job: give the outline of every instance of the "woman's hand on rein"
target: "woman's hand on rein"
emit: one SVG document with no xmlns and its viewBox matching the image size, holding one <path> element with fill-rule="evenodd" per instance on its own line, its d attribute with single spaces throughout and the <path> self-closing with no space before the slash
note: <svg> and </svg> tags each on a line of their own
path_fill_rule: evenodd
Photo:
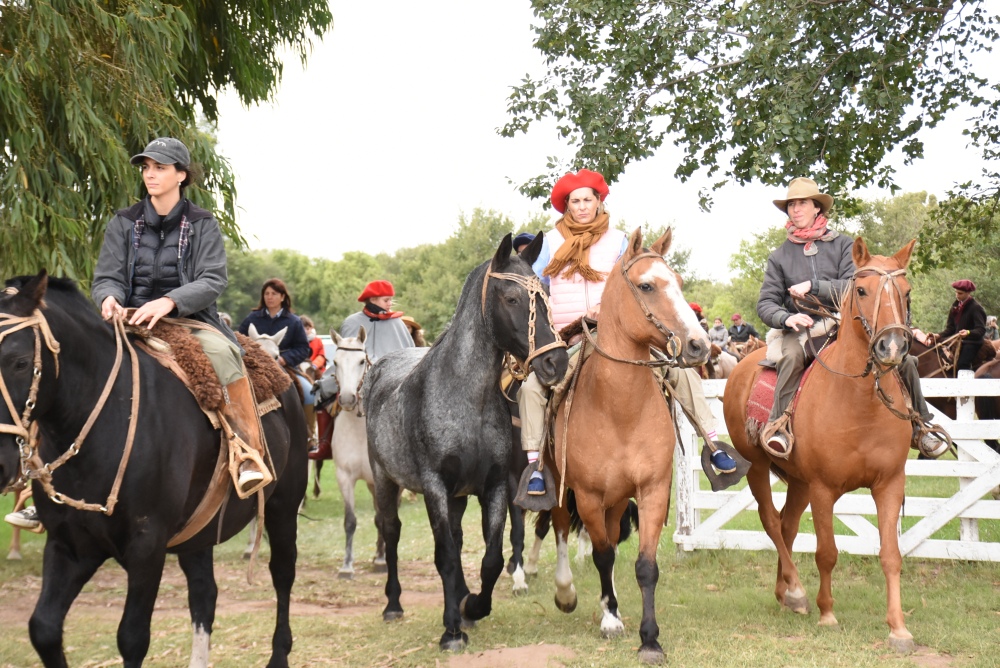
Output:
<svg viewBox="0 0 1000 668">
<path fill-rule="evenodd" d="M 147 328 L 152 329 L 159 320 L 168 315 L 175 309 L 176 305 L 174 301 L 168 297 L 163 297 L 158 299 L 148 302 L 137 309 L 129 321 L 129 325 L 140 325 L 148 320 Z"/>
<path fill-rule="evenodd" d="M 794 297 L 798 298 L 802 298 L 811 291 L 811 281 L 806 281 L 792 286 L 788 288 L 789 293 Z"/>
<path fill-rule="evenodd" d="M 123 317 L 125 313 L 124 307 L 120 306 L 114 296 L 107 296 L 103 302 L 101 308 L 101 314 L 104 320 L 108 321 L 116 316 Z"/>
<path fill-rule="evenodd" d="M 788 327 L 797 332 L 804 328 L 808 328 L 813 325 L 813 321 L 811 317 L 803 313 L 797 313 L 790 316 L 785 322 L 785 327 Z"/>
</svg>

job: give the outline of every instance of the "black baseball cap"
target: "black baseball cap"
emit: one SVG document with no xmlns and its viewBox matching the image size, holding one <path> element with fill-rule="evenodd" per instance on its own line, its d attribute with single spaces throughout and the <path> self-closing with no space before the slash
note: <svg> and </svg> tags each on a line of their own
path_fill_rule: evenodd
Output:
<svg viewBox="0 0 1000 668">
<path fill-rule="evenodd" d="M 141 165 L 145 158 L 150 158 L 158 163 L 167 165 L 178 164 L 189 167 L 191 161 L 189 150 L 180 140 L 169 137 L 161 137 L 153 140 L 148 144 L 143 152 L 132 157 L 130 161 L 132 165 Z"/>
</svg>

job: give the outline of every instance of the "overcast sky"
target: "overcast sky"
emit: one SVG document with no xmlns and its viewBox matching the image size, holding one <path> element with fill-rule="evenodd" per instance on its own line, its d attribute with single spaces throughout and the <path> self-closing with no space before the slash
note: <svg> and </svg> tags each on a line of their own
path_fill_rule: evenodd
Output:
<svg viewBox="0 0 1000 668">
<path fill-rule="evenodd" d="M 520 196 L 514 185 L 544 171 L 546 155 L 570 156 L 571 150 L 545 131 L 505 140 L 495 131 L 506 122 L 506 98 L 526 74 L 540 75 L 544 70 L 540 54 L 532 48 L 532 14 L 528 2 L 483 3 L 454 0 L 363 2 L 331 1 L 335 27 L 317 44 L 304 71 L 296 57 L 288 58 L 276 102 L 246 109 L 232 93 L 220 98 L 219 140 L 237 175 L 239 222 L 253 249 L 291 248 L 313 257 L 339 258 L 346 251 L 378 252 L 442 241 L 453 233 L 459 216 L 479 207 L 501 211 L 519 224 L 541 210 L 541 203 Z M 716 204 L 709 214 L 698 210 L 698 190 L 710 180 L 697 178 L 683 185 L 672 176 L 680 151 L 666 145 L 654 158 L 629 166 L 606 200 L 613 221 L 675 226 L 675 244 L 692 249 L 692 266 L 700 276 L 726 277 L 729 256 L 738 250 L 740 241 L 784 221 L 769 201 L 784 196 L 784 188 L 729 186 L 714 194 Z M 906 191 L 926 190 L 939 195 L 956 182 L 977 178 L 982 163 L 960 134 L 964 116 L 958 112 L 941 128 L 924 134 L 927 159 L 907 168 L 897 158 L 898 183 Z M 871 199 L 890 194 L 872 189 L 861 194 Z"/>
</svg>

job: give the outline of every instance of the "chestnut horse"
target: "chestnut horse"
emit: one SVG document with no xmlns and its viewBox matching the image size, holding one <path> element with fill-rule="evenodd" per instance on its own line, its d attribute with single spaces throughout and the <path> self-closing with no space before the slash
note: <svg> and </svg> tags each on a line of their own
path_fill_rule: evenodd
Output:
<svg viewBox="0 0 1000 668">
<path fill-rule="evenodd" d="M 593 354 L 580 363 L 576 379 L 555 419 L 555 451 L 547 450 L 545 465 L 551 467 L 558 485 L 561 479 L 575 492 L 577 511 L 593 542 L 593 559 L 601 578 L 602 633 L 608 638 L 624 632 L 613 581 L 615 547 L 620 537 L 622 517 L 632 497 L 636 499 L 639 512 L 639 553 L 635 570 L 643 601 L 639 657 L 650 664 L 663 661 L 653 601 L 658 577 L 657 548 L 669 507 L 676 436 L 670 411 L 656 376 L 649 367 L 650 347 L 678 358 L 682 364 L 705 364 L 711 344 L 683 295 L 681 278 L 663 261 L 671 242 L 670 229 L 649 250 L 643 249 L 640 229 L 631 234 L 626 251 L 608 275 L 598 322 L 599 341 Z M 560 493 L 560 505 L 551 512 L 557 542 L 556 605 L 566 613 L 574 610 L 577 600 L 568 561 L 567 541 L 570 524 L 567 495 Z"/>
<path fill-rule="evenodd" d="M 777 548 L 779 559 L 775 596 L 784 605 L 801 614 L 808 614 L 809 603 L 791 554 L 802 514 L 810 503 L 817 542 L 815 559 L 821 576 L 817 601 L 822 626 L 836 626 L 830 577 L 839 557 L 833 530 L 833 505 L 843 494 L 861 488 L 870 488 L 877 510 L 881 547 L 879 555 L 887 586 L 887 621 L 890 628 L 889 644 L 899 651 L 910 651 L 914 645 L 903 616 L 900 593 L 901 554 L 898 547 L 897 524 L 904 496 L 905 466 L 911 443 L 911 423 L 906 419 L 908 396 L 894 368 L 906 357 L 912 333 L 905 320 L 909 285 L 904 275 L 915 242 L 911 242 L 891 257 L 871 256 L 860 236 L 853 245 L 854 274 L 841 298 L 841 326 L 835 343 L 821 352 L 797 398 L 792 427 L 794 446 L 787 460 L 771 458 L 748 434 L 747 404 L 766 351 L 755 351 L 740 363 L 728 381 L 724 402 L 725 420 L 734 446 L 752 465 L 747 475 L 763 527 Z M 769 477 L 772 468 L 788 483 L 786 502 L 780 514 L 774 507 Z"/>
</svg>

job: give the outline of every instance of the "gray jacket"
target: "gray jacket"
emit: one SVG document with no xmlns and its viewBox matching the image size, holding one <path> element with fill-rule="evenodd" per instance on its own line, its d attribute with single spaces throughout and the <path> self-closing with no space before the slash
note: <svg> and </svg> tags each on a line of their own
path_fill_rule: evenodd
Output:
<svg viewBox="0 0 1000 668">
<path fill-rule="evenodd" d="M 366 330 L 366 337 L 365 346 L 369 357 L 373 363 L 387 353 L 405 348 L 414 347 L 414 343 L 406 326 L 400 318 L 394 318 L 372 321 L 363 311 L 354 314 L 345 319 L 340 330 L 340 336 L 345 337 L 356 337 L 362 327 Z"/>
<path fill-rule="evenodd" d="M 210 324 L 224 334 L 235 344 L 235 334 L 221 322 L 218 316 L 216 301 L 228 284 L 226 253 L 218 221 L 207 211 L 189 203 L 185 215 L 190 224 L 189 247 L 181 261 L 180 286 L 165 295 L 175 302 L 176 308 L 171 316 L 186 317 Z M 135 259 L 134 232 L 136 218 L 142 213 L 143 201 L 119 211 L 107 224 L 104 241 L 94 273 L 91 296 L 99 307 L 108 296 L 113 296 L 120 305 L 127 305 L 132 286 Z"/>
<path fill-rule="evenodd" d="M 811 280 L 810 294 L 816 296 L 828 307 L 836 308 L 845 289 L 855 270 L 852 255 L 853 239 L 835 232 L 835 237 L 826 241 L 816 241 L 817 253 L 810 256 L 804 255 L 804 245 L 785 240 L 768 258 L 766 270 L 757 305 L 757 312 L 764 324 L 774 328 L 784 328 L 785 322 L 793 313 L 799 312 L 788 291 L 788 287 Z"/>
<path fill-rule="evenodd" d="M 714 326 L 708 330 L 708 337 L 710 342 L 716 344 L 721 348 L 725 348 L 729 341 L 729 333 L 723 326 L 715 327 Z"/>
</svg>

